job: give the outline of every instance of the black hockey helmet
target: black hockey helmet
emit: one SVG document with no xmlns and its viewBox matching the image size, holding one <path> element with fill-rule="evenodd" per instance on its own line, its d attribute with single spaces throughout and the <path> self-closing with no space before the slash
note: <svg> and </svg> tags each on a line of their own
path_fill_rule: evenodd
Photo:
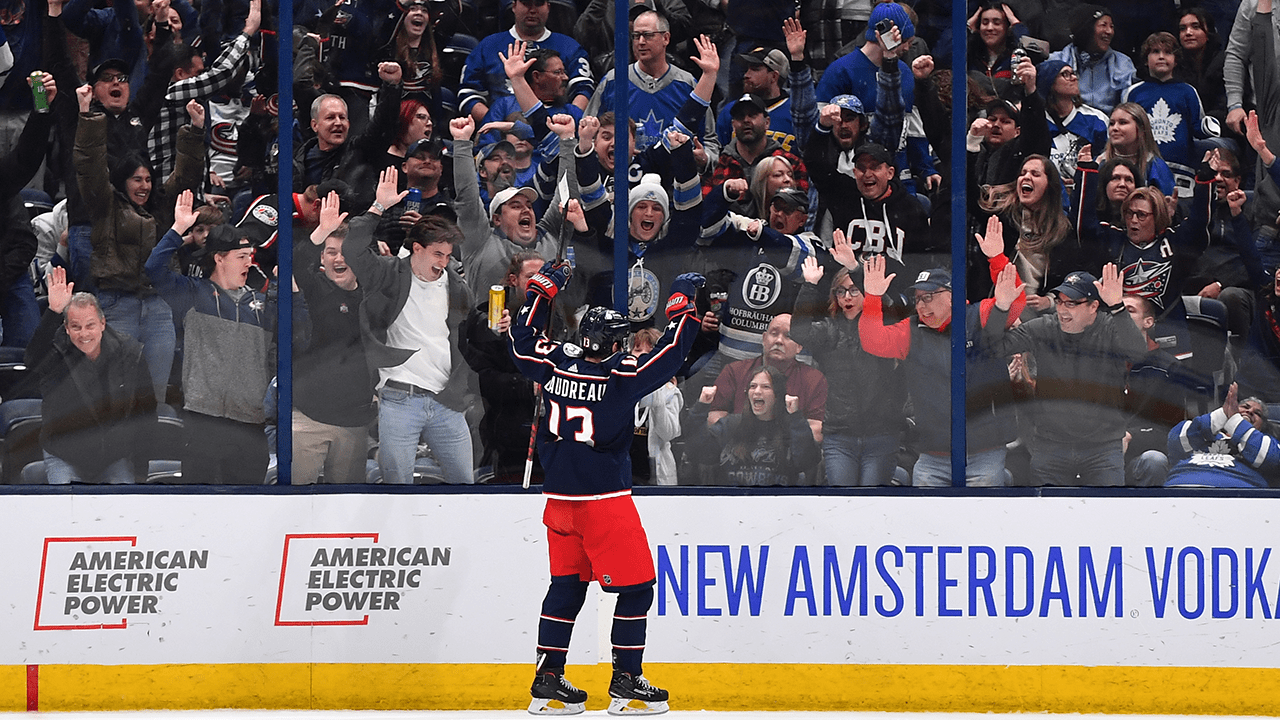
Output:
<svg viewBox="0 0 1280 720">
<path fill-rule="evenodd" d="M 595 353 L 611 349 L 615 343 L 625 341 L 630 331 L 630 323 L 627 317 L 612 309 L 595 305 L 588 310 L 580 323 L 582 346 L 589 351 Z"/>
</svg>

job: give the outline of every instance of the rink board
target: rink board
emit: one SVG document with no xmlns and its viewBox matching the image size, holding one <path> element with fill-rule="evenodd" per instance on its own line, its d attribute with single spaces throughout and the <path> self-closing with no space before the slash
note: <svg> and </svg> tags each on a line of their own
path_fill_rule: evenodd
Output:
<svg viewBox="0 0 1280 720">
<path fill-rule="evenodd" d="M 1272 556 L 1274 500 L 1253 498 L 758 496 L 637 496 L 660 578 L 650 616 L 646 671 L 687 709 L 755 709 L 1280 714 L 1280 555 Z M 0 710 L 96 710 L 154 708 L 518 708 L 527 703 L 536 621 L 548 576 L 541 497 L 532 494 L 134 495 L 8 496 L 0 517 L 1 559 Z M 611 596 L 593 589 L 576 627 L 570 658 L 572 679 L 597 697 L 607 687 Z"/>
</svg>

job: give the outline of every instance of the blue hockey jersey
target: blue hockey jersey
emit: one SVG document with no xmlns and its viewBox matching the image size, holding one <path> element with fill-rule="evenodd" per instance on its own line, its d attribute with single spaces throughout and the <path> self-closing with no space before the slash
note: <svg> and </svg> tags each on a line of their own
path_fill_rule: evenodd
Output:
<svg viewBox="0 0 1280 720">
<path fill-rule="evenodd" d="M 1275 439 L 1257 430 L 1240 413 L 1228 418 L 1220 407 L 1211 413 L 1180 423 L 1170 432 L 1168 442 L 1168 458 L 1174 464 L 1164 486 L 1256 487 L 1269 487 L 1265 474 L 1275 478 L 1280 471 L 1280 446 Z"/>
<path fill-rule="evenodd" d="M 630 493 L 631 481 L 630 447 L 635 430 L 635 409 L 638 401 L 667 383 L 682 366 L 701 327 L 695 312 L 685 312 L 671 321 L 653 350 L 640 358 L 620 352 L 601 362 L 587 362 L 580 346 L 553 342 L 543 333 L 551 313 L 551 301 L 530 291 L 508 335 L 510 352 L 521 373 L 542 385 L 541 397 L 543 416 L 537 434 L 538 452 L 545 472 L 544 495 L 561 499 L 578 500 L 600 499 Z"/>
<path fill-rule="evenodd" d="M 514 28 L 507 31 L 493 34 L 482 39 L 470 53 L 464 66 L 458 92 L 459 106 L 461 114 L 469 114 L 477 102 L 492 104 L 496 97 L 513 94 L 498 53 L 506 54 L 509 45 L 517 39 Z M 548 49 L 558 52 L 569 75 L 567 95 L 570 100 L 580 95 L 590 98 L 594 90 L 594 83 L 586 53 L 576 40 L 566 35 L 545 31 L 543 37 L 526 44 L 527 50 Z"/>
<path fill-rule="evenodd" d="M 1162 157 L 1176 177 L 1180 197 L 1190 197 L 1196 167 L 1201 159 L 1194 154 L 1194 140 L 1216 136 L 1204 122 L 1206 117 L 1199 97 L 1194 87 L 1186 83 L 1174 81 L 1162 82 L 1153 80 L 1134 84 L 1122 91 L 1121 102 L 1134 102 L 1143 107 L 1150 119 L 1152 131 Z"/>
</svg>

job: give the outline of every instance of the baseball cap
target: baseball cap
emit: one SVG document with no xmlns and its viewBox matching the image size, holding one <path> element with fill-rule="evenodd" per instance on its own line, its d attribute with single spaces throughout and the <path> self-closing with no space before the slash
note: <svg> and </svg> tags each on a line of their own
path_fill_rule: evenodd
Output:
<svg viewBox="0 0 1280 720">
<path fill-rule="evenodd" d="M 745 94 L 735 101 L 731 111 L 731 116 L 737 116 L 754 106 L 760 113 L 767 113 L 767 105 L 765 101 L 761 96 L 754 94 Z"/>
<path fill-rule="evenodd" d="M 538 197 L 537 193 L 533 188 L 526 186 L 520 187 L 508 187 L 496 193 L 490 202 L 489 208 L 490 218 L 493 218 L 502 205 L 514 198 L 517 194 L 522 195 L 531 201 L 536 201 Z"/>
<path fill-rule="evenodd" d="M 504 151 L 514 157 L 515 153 L 515 147 L 508 141 L 502 140 L 479 149 L 479 160 L 483 162 L 489 158 L 494 153 L 500 150 Z"/>
<path fill-rule="evenodd" d="M 757 46 L 748 52 L 739 54 L 739 58 L 749 65 L 763 65 L 769 69 L 775 71 L 784 76 L 789 75 L 789 61 L 786 55 L 779 49 L 762 46 Z"/>
<path fill-rule="evenodd" d="M 806 193 L 796 188 L 786 187 L 778 190 L 775 194 L 772 202 L 776 203 L 781 202 L 789 206 L 791 210 L 801 210 L 808 211 L 809 199 Z"/>
<path fill-rule="evenodd" d="M 1065 295 L 1074 300 L 1100 300 L 1100 296 L 1095 282 L 1097 278 L 1088 272 L 1076 271 L 1067 275 L 1062 284 L 1050 291 L 1056 295 Z"/>
<path fill-rule="evenodd" d="M 226 252 L 242 249 L 251 249 L 255 247 L 253 241 L 243 229 L 233 228 L 224 224 L 211 228 L 205 242 L 204 250 L 206 254 Z"/>
<path fill-rule="evenodd" d="M 244 215 L 235 226 L 240 234 L 247 235 L 255 246 L 266 246 L 272 243 L 276 237 L 278 225 L 277 195 L 271 194 L 259 196 L 251 202 Z"/>
<path fill-rule="evenodd" d="M 866 114 L 861 101 L 857 96 L 849 94 L 842 94 L 832 98 L 830 102 L 844 110 L 848 110 L 860 114 Z"/>
<path fill-rule="evenodd" d="M 89 84 L 93 84 L 97 82 L 99 77 L 104 71 L 113 70 L 126 74 L 130 72 L 130 66 L 125 60 L 118 58 L 110 58 L 100 63 L 92 69 L 87 80 Z"/>
<path fill-rule="evenodd" d="M 990 117 L 994 112 L 1002 112 L 1008 115 L 1016 124 L 1020 124 L 1020 113 L 1014 104 L 1007 100 L 998 98 L 989 102 L 985 108 L 986 117 Z"/>
<path fill-rule="evenodd" d="M 429 137 L 416 141 L 409 146 L 406 152 L 406 157 L 410 157 L 422 153 L 427 155 L 435 159 L 441 159 L 443 152 L 443 142 L 438 138 L 431 138 Z"/>
<path fill-rule="evenodd" d="M 855 162 L 860 157 L 864 155 L 868 155 L 878 162 L 889 164 L 893 164 L 893 155 L 882 145 L 875 143 L 867 143 L 858 147 L 854 155 Z"/>
<path fill-rule="evenodd" d="M 949 271 L 941 268 L 935 268 L 920 272 L 913 284 L 909 286 L 909 290 L 918 290 L 929 292 L 940 290 L 951 290 L 952 277 Z"/>
</svg>

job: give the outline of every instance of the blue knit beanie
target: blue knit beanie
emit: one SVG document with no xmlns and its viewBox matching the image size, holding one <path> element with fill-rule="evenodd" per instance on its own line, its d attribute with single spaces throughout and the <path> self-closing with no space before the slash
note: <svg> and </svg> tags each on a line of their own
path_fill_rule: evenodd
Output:
<svg viewBox="0 0 1280 720">
<path fill-rule="evenodd" d="M 1036 68 L 1036 79 L 1037 91 L 1040 96 L 1047 101 L 1052 90 L 1052 87 L 1062 69 L 1068 66 L 1064 61 L 1051 59 L 1040 63 Z"/>
<path fill-rule="evenodd" d="M 876 24 L 884 19 L 889 19 L 899 28 L 903 42 L 909 41 L 915 34 L 915 29 L 904 8 L 893 2 L 877 4 L 873 9 L 869 20 L 865 37 L 868 42 L 876 42 Z"/>
</svg>

